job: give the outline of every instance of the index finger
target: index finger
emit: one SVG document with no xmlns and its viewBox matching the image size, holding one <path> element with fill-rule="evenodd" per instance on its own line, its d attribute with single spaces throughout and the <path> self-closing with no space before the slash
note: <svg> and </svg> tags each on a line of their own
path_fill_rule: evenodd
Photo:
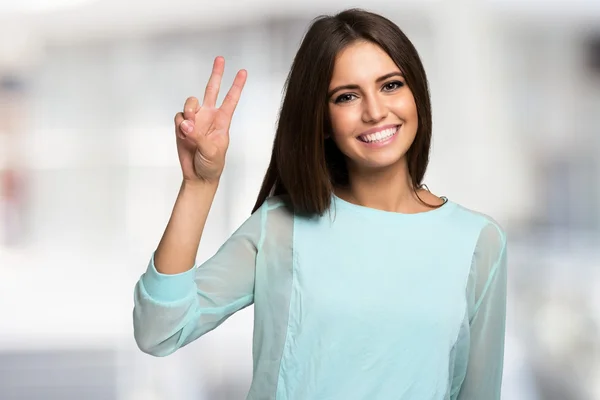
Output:
<svg viewBox="0 0 600 400">
<path fill-rule="evenodd" d="M 230 117 L 232 116 L 238 103 L 241 96 L 241 93 L 245 84 L 247 76 L 247 70 L 240 70 L 236 75 L 232 86 L 225 97 L 223 102 L 220 108 Z"/>
</svg>

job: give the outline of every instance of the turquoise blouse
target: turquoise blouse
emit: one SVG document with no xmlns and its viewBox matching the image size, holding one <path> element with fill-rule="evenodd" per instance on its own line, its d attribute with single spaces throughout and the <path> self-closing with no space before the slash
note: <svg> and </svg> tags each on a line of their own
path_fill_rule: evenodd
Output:
<svg viewBox="0 0 600 400">
<path fill-rule="evenodd" d="M 451 201 L 436 209 L 418 214 L 393 213 L 352 204 L 334 196 L 331 209 L 322 216 L 306 217 L 293 214 L 279 197 L 270 198 L 233 233 L 212 258 L 182 274 L 167 275 L 157 272 L 152 259 L 135 287 L 133 319 L 135 340 L 141 350 L 155 356 L 167 356 L 217 327 L 236 311 L 254 304 L 253 378 L 247 399 L 306 400 L 500 400 L 503 365 L 507 277 L 505 232 L 489 217 L 467 209 Z"/>
</svg>

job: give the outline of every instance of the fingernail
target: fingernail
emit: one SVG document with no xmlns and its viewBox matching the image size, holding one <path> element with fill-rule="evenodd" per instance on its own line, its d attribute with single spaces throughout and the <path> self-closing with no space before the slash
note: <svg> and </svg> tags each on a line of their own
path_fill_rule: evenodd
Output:
<svg viewBox="0 0 600 400">
<path fill-rule="evenodd" d="M 186 120 L 184 120 L 181 124 L 181 128 L 184 132 L 189 133 L 192 131 L 192 126 L 190 122 Z"/>
</svg>

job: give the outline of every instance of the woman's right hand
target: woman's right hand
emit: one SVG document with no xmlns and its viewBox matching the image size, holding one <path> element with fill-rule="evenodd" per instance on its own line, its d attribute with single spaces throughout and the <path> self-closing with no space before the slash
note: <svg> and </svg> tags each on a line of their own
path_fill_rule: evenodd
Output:
<svg viewBox="0 0 600 400">
<path fill-rule="evenodd" d="M 179 112 L 175 117 L 175 127 L 177 139 L 177 149 L 183 175 L 184 182 L 193 183 L 204 182 L 217 184 L 224 167 L 226 153 L 229 143 L 229 130 L 233 114 L 238 103 L 248 73 L 244 70 L 238 71 L 231 88 L 225 97 L 221 107 L 215 108 L 223 73 L 225 60 L 221 57 L 217 57 L 214 62 L 212 72 L 204 94 L 203 104 L 201 106 L 197 98 L 191 97 L 186 100 L 183 113 Z"/>
</svg>

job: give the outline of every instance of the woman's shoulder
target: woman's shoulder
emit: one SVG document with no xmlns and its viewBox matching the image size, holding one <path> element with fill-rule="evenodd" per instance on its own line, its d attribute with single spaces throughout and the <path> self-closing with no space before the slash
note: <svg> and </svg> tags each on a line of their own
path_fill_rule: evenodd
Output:
<svg viewBox="0 0 600 400">
<path fill-rule="evenodd" d="M 278 195 L 276 196 L 271 196 L 267 198 L 257 211 L 264 223 L 279 225 L 290 225 L 293 220 L 293 214 L 288 197 L 285 195 Z"/>
<path fill-rule="evenodd" d="M 503 229 L 499 221 L 491 215 L 485 212 L 466 205 L 461 203 L 454 202 L 455 207 L 456 215 L 459 218 L 469 219 L 477 222 L 485 226 L 490 225 L 494 225 L 498 230 L 503 230 Z"/>
<path fill-rule="evenodd" d="M 291 212 L 290 202 L 289 200 L 289 196 L 285 195 L 275 195 L 269 197 L 265 199 L 264 203 L 262 204 L 260 208 L 267 212 L 281 208 L 283 208 Z"/>
<path fill-rule="evenodd" d="M 487 243 L 488 246 L 497 247 L 501 248 L 506 246 L 506 232 L 502 225 L 499 221 L 489 214 L 475 209 L 459 203 L 454 203 L 455 207 L 453 215 L 456 220 L 456 226 L 463 229 L 468 226 L 471 226 L 478 239 L 478 243 Z"/>
</svg>

